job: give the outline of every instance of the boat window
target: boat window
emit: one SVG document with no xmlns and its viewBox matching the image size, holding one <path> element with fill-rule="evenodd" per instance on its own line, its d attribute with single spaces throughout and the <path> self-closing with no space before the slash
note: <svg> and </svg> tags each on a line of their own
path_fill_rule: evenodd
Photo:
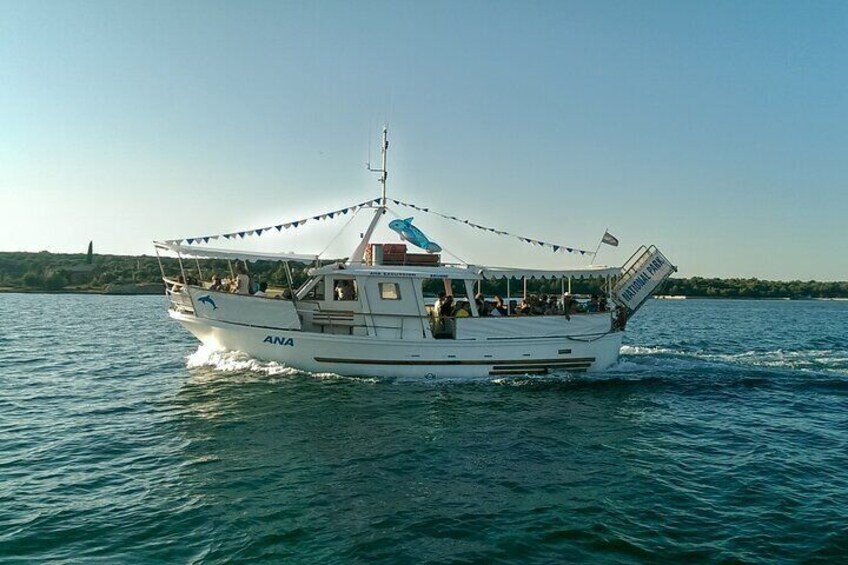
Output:
<svg viewBox="0 0 848 565">
<path fill-rule="evenodd" d="M 390 282 L 384 283 L 378 283 L 379 285 L 380 295 L 383 300 L 400 300 L 401 298 L 400 291 L 398 283 Z"/>
<path fill-rule="evenodd" d="M 325 288 L 324 279 L 320 278 L 304 297 L 305 299 L 320 300 L 324 300 L 325 295 L 324 290 Z"/>
<path fill-rule="evenodd" d="M 350 301 L 357 300 L 357 292 L 356 283 L 354 280 L 346 279 L 336 279 L 333 284 L 334 286 L 333 299 L 339 301 Z"/>
</svg>

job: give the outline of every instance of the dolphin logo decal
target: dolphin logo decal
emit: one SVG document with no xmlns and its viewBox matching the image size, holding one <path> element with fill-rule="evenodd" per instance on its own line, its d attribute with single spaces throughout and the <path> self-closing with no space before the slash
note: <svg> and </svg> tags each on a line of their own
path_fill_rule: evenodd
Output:
<svg viewBox="0 0 848 565">
<path fill-rule="evenodd" d="M 399 234 L 402 239 L 430 253 L 437 253 L 443 250 L 437 243 L 430 241 L 423 232 L 412 224 L 413 217 L 401 220 L 394 220 L 389 223 L 388 227 Z"/>
<path fill-rule="evenodd" d="M 209 305 L 213 307 L 213 311 L 218 309 L 214 301 L 211 297 L 211 296 L 207 294 L 207 295 L 198 298 L 198 302 L 204 303 Z"/>
</svg>

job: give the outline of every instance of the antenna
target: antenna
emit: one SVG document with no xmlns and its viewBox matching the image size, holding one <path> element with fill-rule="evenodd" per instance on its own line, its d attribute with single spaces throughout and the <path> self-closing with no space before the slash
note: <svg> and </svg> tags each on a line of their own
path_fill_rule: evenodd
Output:
<svg viewBox="0 0 848 565">
<path fill-rule="evenodd" d="M 379 181 L 382 186 L 381 206 L 386 207 L 386 182 L 388 174 L 387 167 L 387 152 L 388 148 L 387 129 L 387 125 L 384 125 L 382 133 L 382 147 L 381 151 L 382 157 L 382 166 L 378 169 L 372 168 L 370 162 L 370 154 L 369 157 L 369 162 L 367 163 L 367 167 L 370 172 L 375 172 L 380 174 Z"/>
</svg>

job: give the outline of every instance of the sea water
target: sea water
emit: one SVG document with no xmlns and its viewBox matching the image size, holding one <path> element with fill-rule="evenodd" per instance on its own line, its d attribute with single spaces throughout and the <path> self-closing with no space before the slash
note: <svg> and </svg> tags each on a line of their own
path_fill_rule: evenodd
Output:
<svg viewBox="0 0 848 565">
<path fill-rule="evenodd" d="M 239 355 L 209 352 L 166 316 L 164 297 L 0 294 L 0 561 L 225 563 L 261 560 L 300 563 L 505 562 L 845 562 L 848 557 L 848 303 L 813 301 L 650 301 L 629 326 L 620 364 L 606 373 L 469 380 L 345 378 L 330 374 L 309 374 Z"/>
</svg>

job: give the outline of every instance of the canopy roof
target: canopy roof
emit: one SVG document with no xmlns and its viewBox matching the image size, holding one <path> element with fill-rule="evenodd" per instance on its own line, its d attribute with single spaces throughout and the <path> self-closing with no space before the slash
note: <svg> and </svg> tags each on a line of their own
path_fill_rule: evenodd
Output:
<svg viewBox="0 0 848 565">
<path fill-rule="evenodd" d="M 214 258 L 236 260 L 255 261 L 259 260 L 280 261 L 295 261 L 307 263 L 313 262 L 318 258 L 318 254 L 274 253 L 267 253 L 237 250 L 227 250 L 204 247 L 180 245 L 175 243 L 165 242 L 155 242 L 155 246 L 160 249 L 177 253 L 184 257 L 195 258 Z"/>
</svg>

